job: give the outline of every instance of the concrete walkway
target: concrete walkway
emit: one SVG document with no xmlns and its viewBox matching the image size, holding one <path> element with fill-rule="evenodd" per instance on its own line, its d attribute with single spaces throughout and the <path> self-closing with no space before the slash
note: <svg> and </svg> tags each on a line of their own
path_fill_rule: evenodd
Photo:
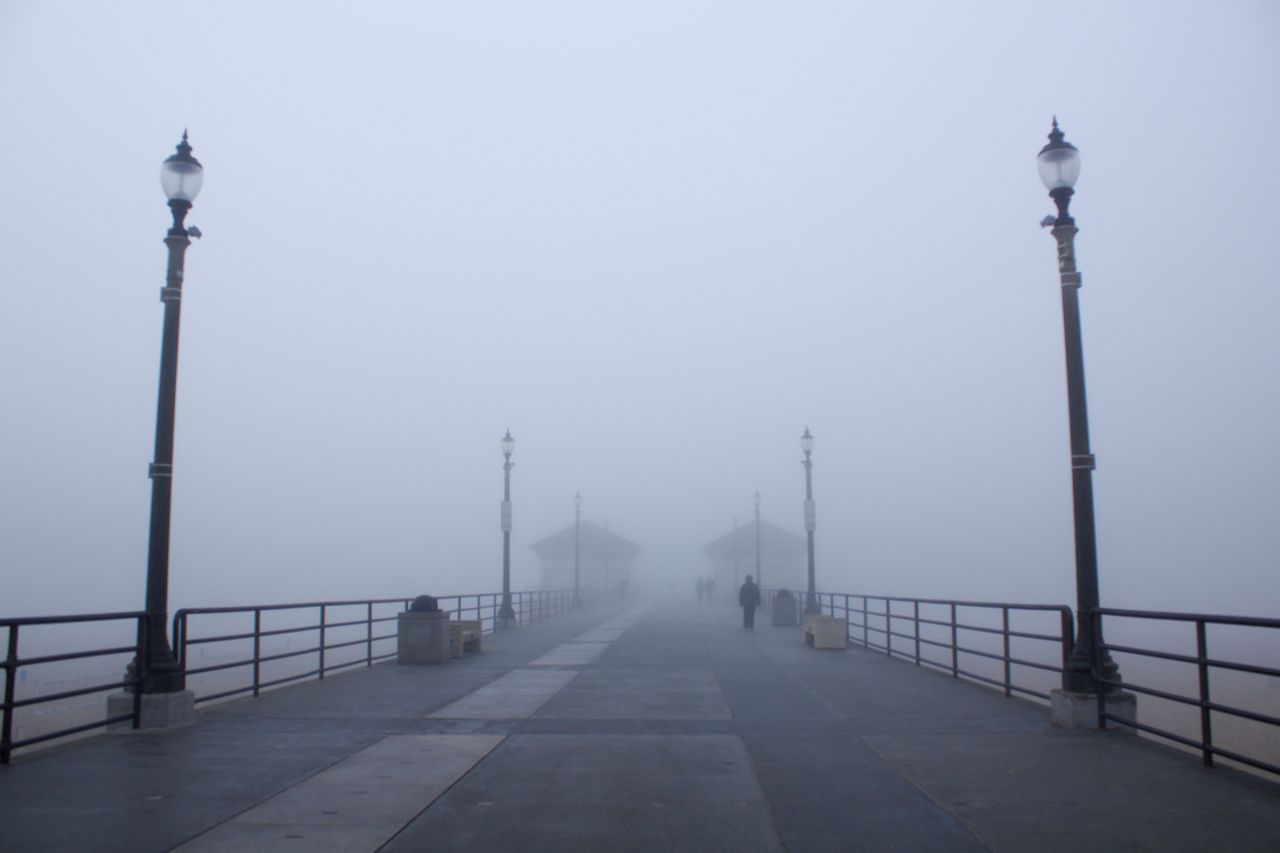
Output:
<svg viewBox="0 0 1280 853">
<path fill-rule="evenodd" d="M 114 733 L 23 756 L 0 772 L 0 851 L 451 851 L 829 851 L 1280 850 L 1280 785 L 1227 769 L 1206 769 L 1193 757 L 1132 736 L 1055 730 L 1042 707 L 862 650 L 819 652 L 803 647 L 797 628 L 740 629 L 737 611 L 727 606 L 660 602 L 591 609 L 485 639 L 485 651 L 439 667 L 378 666 L 202 710 L 198 724 L 178 730 Z"/>
</svg>

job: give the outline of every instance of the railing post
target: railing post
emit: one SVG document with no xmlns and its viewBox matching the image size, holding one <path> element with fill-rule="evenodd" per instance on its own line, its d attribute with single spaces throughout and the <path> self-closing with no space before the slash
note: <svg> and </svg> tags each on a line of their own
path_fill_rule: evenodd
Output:
<svg viewBox="0 0 1280 853">
<path fill-rule="evenodd" d="M 1097 726 L 1099 730 L 1107 730 L 1105 698 L 1107 688 L 1098 677 L 1097 665 L 1101 660 L 1098 647 L 1101 635 L 1101 615 L 1096 609 L 1088 612 L 1089 629 L 1091 634 L 1091 644 L 1089 653 L 1093 668 L 1090 672 L 1092 683 L 1096 692 L 1097 708 Z M 1064 677 L 1066 672 L 1064 668 Z"/>
<path fill-rule="evenodd" d="M 367 666 L 371 668 L 372 664 L 373 621 L 373 602 L 366 602 L 367 613 L 366 614 L 366 630 Z"/>
<path fill-rule="evenodd" d="M 863 648 L 869 648 L 869 614 L 867 598 L 864 594 L 861 598 L 861 613 L 863 632 Z"/>
<path fill-rule="evenodd" d="M 133 695 L 131 728 L 138 731 L 141 727 L 142 701 L 142 693 L 141 670 L 135 673 L 136 680 L 133 685 Z M 146 661 L 146 646 L 149 633 L 147 619 L 141 616 L 138 620 L 136 637 L 137 655 L 136 660 Z M 184 613 L 183 620 L 182 642 L 184 650 L 180 670 L 183 674 L 185 682 L 186 663 L 185 665 L 186 618 Z"/>
<path fill-rule="evenodd" d="M 914 645 L 914 660 L 916 667 L 920 666 L 921 657 L 920 656 L 920 641 L 919 600 L 913 600 Z"/>
<path fill-rule="evenodd" d="M 1212 744 L 1211 711 L 1208 706 L 1210 701 L 1210 693 L 1209 670 L 1207 660 L 1207 646 L 1206 623 L 1204 619 L 1196 619 L 1197 652 L 1200 695 L 1200 714 L 1202 745 L 1202 759 L 1205 766 L 1213 766 L 1213 753 L 1210 748 Z"/>
<path fill-rule="evenodd" d="M 256 699 L 260 694 L 261 644 L 261 620 L 262 612 L 260 608 L 254 608 L 253 664 L 253 695 Z"/>
<path fill-rule="evenodd" d="M 1002 607 L 1003 625 L 1003 656 L 1004 678 L 1004 692 L 1006 697 L 1010 697 L 1012 693 L 1011 688 L 1011 648 L 1009 607 Z"/>
<path fill-rule="evenodd" d="M 1062 641 L 1062 654 L 1061 658 L 1062 672 L 1062 688 L 1067 690 L 1068 684 L 1067 666 L 1071 651 L 1074 646 L 1074 619 L 1069 608 L 1064 607 L 1059 611 L 1061 623 L 1060 630 Z"/>
<path fill-rule="evenodd" d="M 186 612 L 179 612 L 175 617 L 176 622 L 174 632 L 175 640 L 179 646 L 177 658 L 179 662 L 180 669 L 184 674 L 184 679 L 187 666 L 187 658 L 188 650 L 187 646 L 188 632 L 188 618 Z"/>
<path fill-rule="evenodd" d="M 891 601 L 887 596 L 884 600 L 885 604 L 885 611 L 884 615 L 885 623 L 885 632 L 886 656 L 892 658 L 892 626 Z"/>
<path fill-rule="evenodd" d="M 951 649 L 952 655 L 952 672 L 953 678 L 958 678 L 959 674 L 958 659 L 958 638 L 957 615 L 957 605 L 953 602 L 950 606 Z"/>
<path fill-rule="evenodd" d="M 326 605 L 320 605 L 319 622 L 319 646 L 318 650 L 319 664 L 319 670 L 318 679 L 323 680 L 325 676 L 326 656 L 326 633 L 327 611 Z"/>
<path fill-rule="evenodd" d="M 2 717 L 0 721 L 0 765 L 8 765 L 10 761 L 12 739 L 13 709 L 17 663 L 18 632 L 19 626 L 11 623 L 8 632 L 7 655 L 3 664 L 5 672 Z"/>
</svg>

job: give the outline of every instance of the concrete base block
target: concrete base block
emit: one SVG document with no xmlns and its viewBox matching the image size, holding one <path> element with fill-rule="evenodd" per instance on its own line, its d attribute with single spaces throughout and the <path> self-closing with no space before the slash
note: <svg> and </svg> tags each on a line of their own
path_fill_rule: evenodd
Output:
<svg viewBox="0 0 1280 853">
<path fill-rule="evenodd" d="M 826 649 L 830 650 L 843 649 L 847 648 L 847 622 L 842 618 L 821 614 L 804 614 L 804 639 L 806 645 L 812 646 L 816 649 Z"/>
<path fill-rule="evenodd" d="M 188 725 L 196 721 L 193 692 L 188 690 L 169 693 L 143 694 L 141 698 L 140 719 L 140 727 L 145 729 L 174 727 Z M 107 708 L 108 716 L 118 716 L 133 713 L 134 701 L 134 693 L 121 692 L 108 695 Z M 131 723 L 127 721 L 112 724 L 109 729 L 124 729 L 131 728 Z"/>
<path fill-rule="evenodd" d="M 832 650 L 847 648 L 847 624 L 844 619 L 831 616 L 818 616 L 813 621 L 814 648 Z"/>
<path fill-rule="evenodd" d="M 398 614 L 397 663 L 411 665 L 441 664 L 447 662 L 450 656 L 450 614 L 444 611 L 426 612 L 407 611 Z"/>
<path fill-rule="evenodd" d="M 1066 728 L 1098 729 L 1098 717 L 1097 696 L 1092 693 L 1082 693 L 1056 689 L 1051 691 L 1051 723 Z M 1135 694 L 1119 691 L 1106 695 L 1104 702 L 1106 713 L 1137 721 L 1137 699 Z M 1112 723 L 1107 728 L 1136 734 L 1136 729 Z"/>
</svg>

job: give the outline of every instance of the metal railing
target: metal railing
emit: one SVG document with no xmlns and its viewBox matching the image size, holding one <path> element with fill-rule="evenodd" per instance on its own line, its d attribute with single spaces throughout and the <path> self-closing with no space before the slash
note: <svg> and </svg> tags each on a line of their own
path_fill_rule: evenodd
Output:
<svg viewBox="0 0 1280 853">
<path fill-rule="evenodd" d="M 1095 672 L 1099 684 L 1154 697 L 1198 710 L 1199 738 L 1185 736 L 1169 729 L 1107 712 L 1104 693 L 1100 690 L 1098 696 L 1099 727 L 1105 727 L 1109 721 L 1200 751 L 1204 765 L 1212 766 L 1216 755 L 1273 774 L 1280 774 L 1280 764 L 1214 744 L 1214 720 L 1246 721 L 1264 727 L 1273 746 L 1280 732 L 1280 717 L 1214 700 L 1211 688 L 1214 674 L 1225 675 L 1235 673 L 1266 679 L 1280 679 L 1280 668 L 1210 656 L 1209 629 L 1215 627 L 1226 629 L 1252 629 L 1265 632 L 1272 642 L 1280 641 L 1280 619 L 1100 608 L 1092 613 L 1095 623 L 1095 636 L 1101 638 L 1104 620 L 1114 629 L 1120 620 L 1140 620 L 1141 624 L 1168 623 L 1193 628 L 1195 654 L 1185 654 L 1125 644 L 1099 642 L 1099 650 L 1135 656 L 1148 661 L 1165 661 L 1194 667 L 1197 686 L 1194 696 L 1173 692 L 1133 681 L 1132 668 L 1125 666 L 1129 677 L 1107 677 Z M 1227 645 L 1224 639 L 1218 642 L 1219 646 Z M 1259 692 L 1264 689 L 1259 681 Z"/>
<path fill-rule="evenodd" d="M 145 612 L 134 611 L 67 616 L 35 617 L 0 619 L 0 628 L 7 633 L 7 653 L 0 667 L 4 674 L 3 702 L 0 706 L 0 764 L 9 764 L 13 750 L 39 743 L 129 721 L 137 729 L 140 720 L 141 694 L 135 692 L 131 713 L 100 718 L 43 732 L 29 737 L 13 739 L 16 712 L 20 709 L 61 702 L 78 697 L 129 688 L 141 681 L 136 674 L 130 674 L 123 668 L 120 680 L 100 682 L 94 679 L 91 685 L 25 698 L 17 698 L 18 673 L 21 669 L 115 655 L 133 655 L 135 660 L 145 660 Z M 130 621 L 135 623 L 135 640 L 133 644 L 41 655 L 25 658 L 20 655 L 20 629 L 40 626 L 119 622 Z"/>
<path fill-rule="evenodd" d="M 838 593 L 815 593 L 818 607 L 825 614 L 845 618 L 848 642 L 898 658 L 1001 689 L 1007 697 L 1015 693 L 1050 701 L 1050 694 L 1026 677 L 1029 671 L 1056 674 L 1055 686 L 1060 685 L 1064 666 L 1074 641 L 1074 624 L 1071 608 L 1061 605 L 1020 604 L 878 596 Z M 1030 614 L 1057 614 L 1056 626 L 1022 626 L 1022 622 L 1045 621 Z M 807 592 L 794 593 L 799 610 L 804 610 Z M 987 661 L 988 672 L 980 672 L 975 666 Z"/>
<path fill-rule="evenodd" d="M 186 677 L 205 684 L 192 684 L 199 703 L 250 693 L 256 697 L 265 689 L 384 660 L 395 657 L 396 630 L 388 627 L 413 599 L 393 598 L 234 607 L 192 608 L 176 611 L 173 621 L 174 652 Z M 7 652 L 0 664 L 3 680 L 0 708 L 0 764 L 8 764 L 15 749 L 127 722 L 136 729 L 141 723 L 142 693 L 134 691 L 130 713 L 100 715 L 77 698 L 136 688 L 143 676 L 121 662 L 119 680 L 102 674 L 100 666 L 54 682 L 55 690 L 39 695 L 21 695 L 26 673 L 37 668 L 126 655 L 135 661 L 145 661 L 145 611 L 0 619 L 0 636 L 6 637 Z M 132 644 L 102 642 L 96 647 L 22 657 L 19 642 L 41 627 L 116 623 L 132 622 Z M 497 616 L 503 600 L 501 592 L 438 597 L 439 606 L 456 618 L 479 620 L 486 634 L 507 627 Z M 573 607 L 572 590 L 511 592 L 516 625 L 531 624 L 560 614 Z M 23 736 L 18 714 L 27 712 L 77 718 L 71 726 L 41 725 L 33 735 Z M 205 627 L 211 623 L 221 623 L 222 632 L 196 634 L 192 626 Z M 68 634 L 61 629 L 54 641 L 41 644 L 56 647 Z"/>
<path fill-rule="evenodd" d="M 195 689 L 197 704 L 247 694 L 258 697 L 263 690 L 311 678 L 324 679 L 327 674 L 357 666 L 369 666 L 396 656 L 394 627 L 387 628 L 410 605 L 410 597 L 230 607 L 188 608 L 176 611 L 173 622 L 176 656 L 188 679 L 206 677 L 208 689 Z M 503 628 L 497 614 L 503 600 L 500 592 L 437 597 L 440 608 L 458 619 L 478 619 L 485 634 Z M 572 590 L 513 592 L 511 596 L 517 624 L 527 624 L 555 616 L 571 608 Z M 215 631 L 231 629 L 231 633 L 195 633 L 192 626 L 198 620 L 203 624 L 222 623 Z M 236 670 L 245 671 L 245 677 L 229 683 L 224 674 Z"/>
</svg>

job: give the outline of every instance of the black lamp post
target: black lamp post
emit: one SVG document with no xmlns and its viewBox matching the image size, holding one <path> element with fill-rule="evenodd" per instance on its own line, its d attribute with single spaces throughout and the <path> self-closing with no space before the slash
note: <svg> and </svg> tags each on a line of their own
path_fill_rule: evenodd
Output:
<svg viewBox="0 0 1280 853">
<path fill-rule="evenodd" d="M 1093 612 L 1099 605 L 1099 592 L 1092 484 L 1092 472 L 1096 466 L 1090 448 L 1078 293 L 1082 282 L 1074 254 L 1074 238 L 1078 230 L 1069 212 L 1069 204 L 1080 169 L 1079 150 L 1064 139 L 1055 117 L 1049 139 L 1038 155 L 1039 174 L 1058 210 L 1058 215 L 1046 217 L 1041 225 L 1050 226 L 1057 243 L 1063 310 L 1074 512 L 1077 601 L 1077 627 L 1074 646 L 1067 660 L 1063 678 L 1063 689 L 1075 692 L 1096 692 L 1095 671 L 1111 676 L 1117 672 L 1116 664 L 1105 653 L 1099 658 L 1096 648 L 1102 637 L 1095 637 Z"/>
<path fill-rule="evenodd" d="M 756 583 L 763 589 L 763 584 L 761 560 L 760 537 L 760 516 L 761 496 L 759 491 L 757 490 L 754 495 L 755 527 L 755 557 Z"/>
<path fill-rule="evenodd" d="M 146 595 L 145 657 L 141 670 L 143 693 L 171 693 L 183 690 L 185 679 L 168 641 L 166 629 L 173 457 L 180 308 L 184 271 L 184 256 L 192 235 L 198 236 L 198 231 L 184 227 L 184 220 L 202 185 L 203 167 L 192 155 L 185 130 L 176 152 L 163 162 L 161 172 L 161 184 L 172 212 L 173 222 L 164 240 L 168 250 L 166 285 L 161 291 L 164 313 L 154 456 L 149 472 L 152 488 Z"/>
<path fill-rule="evenodd" d="M 498 615 L 499 621 L 508 626 L 515 622 L 515 614 L 512 606 L 510 588 L 510 536 L 512 520 L 510 487 L 512 463 L 511 458 L 514 447 L 514 441 L 508 428 L 500 443 L 504 458 L 504 495 L 501 511 L 501 526 L 503 534 L 503 599 Z"/>
<path fill-rule="evenodd" d="M 581 498 L 580 492 L 575 492 L 575 537 L 574 560 L 574 584 L 573 607 L 577 608 L 582 606 L 582 601 L 580 589 L 580 532 Z"/>
<path fill-rule="evenodd" d="M 814 547 L 815 509 L 812 492 L 812 466 L 811 455 L 814 445 L 814 438 L 806 425 L 805 431 L 801 438 L 801 445 L 805 458 L 803 463 L 806 476 L 805 525 L 807 536 L 808 591 L 805 609 L 806 614 L 821 613 L 816 596 Z"/>
</svg>

